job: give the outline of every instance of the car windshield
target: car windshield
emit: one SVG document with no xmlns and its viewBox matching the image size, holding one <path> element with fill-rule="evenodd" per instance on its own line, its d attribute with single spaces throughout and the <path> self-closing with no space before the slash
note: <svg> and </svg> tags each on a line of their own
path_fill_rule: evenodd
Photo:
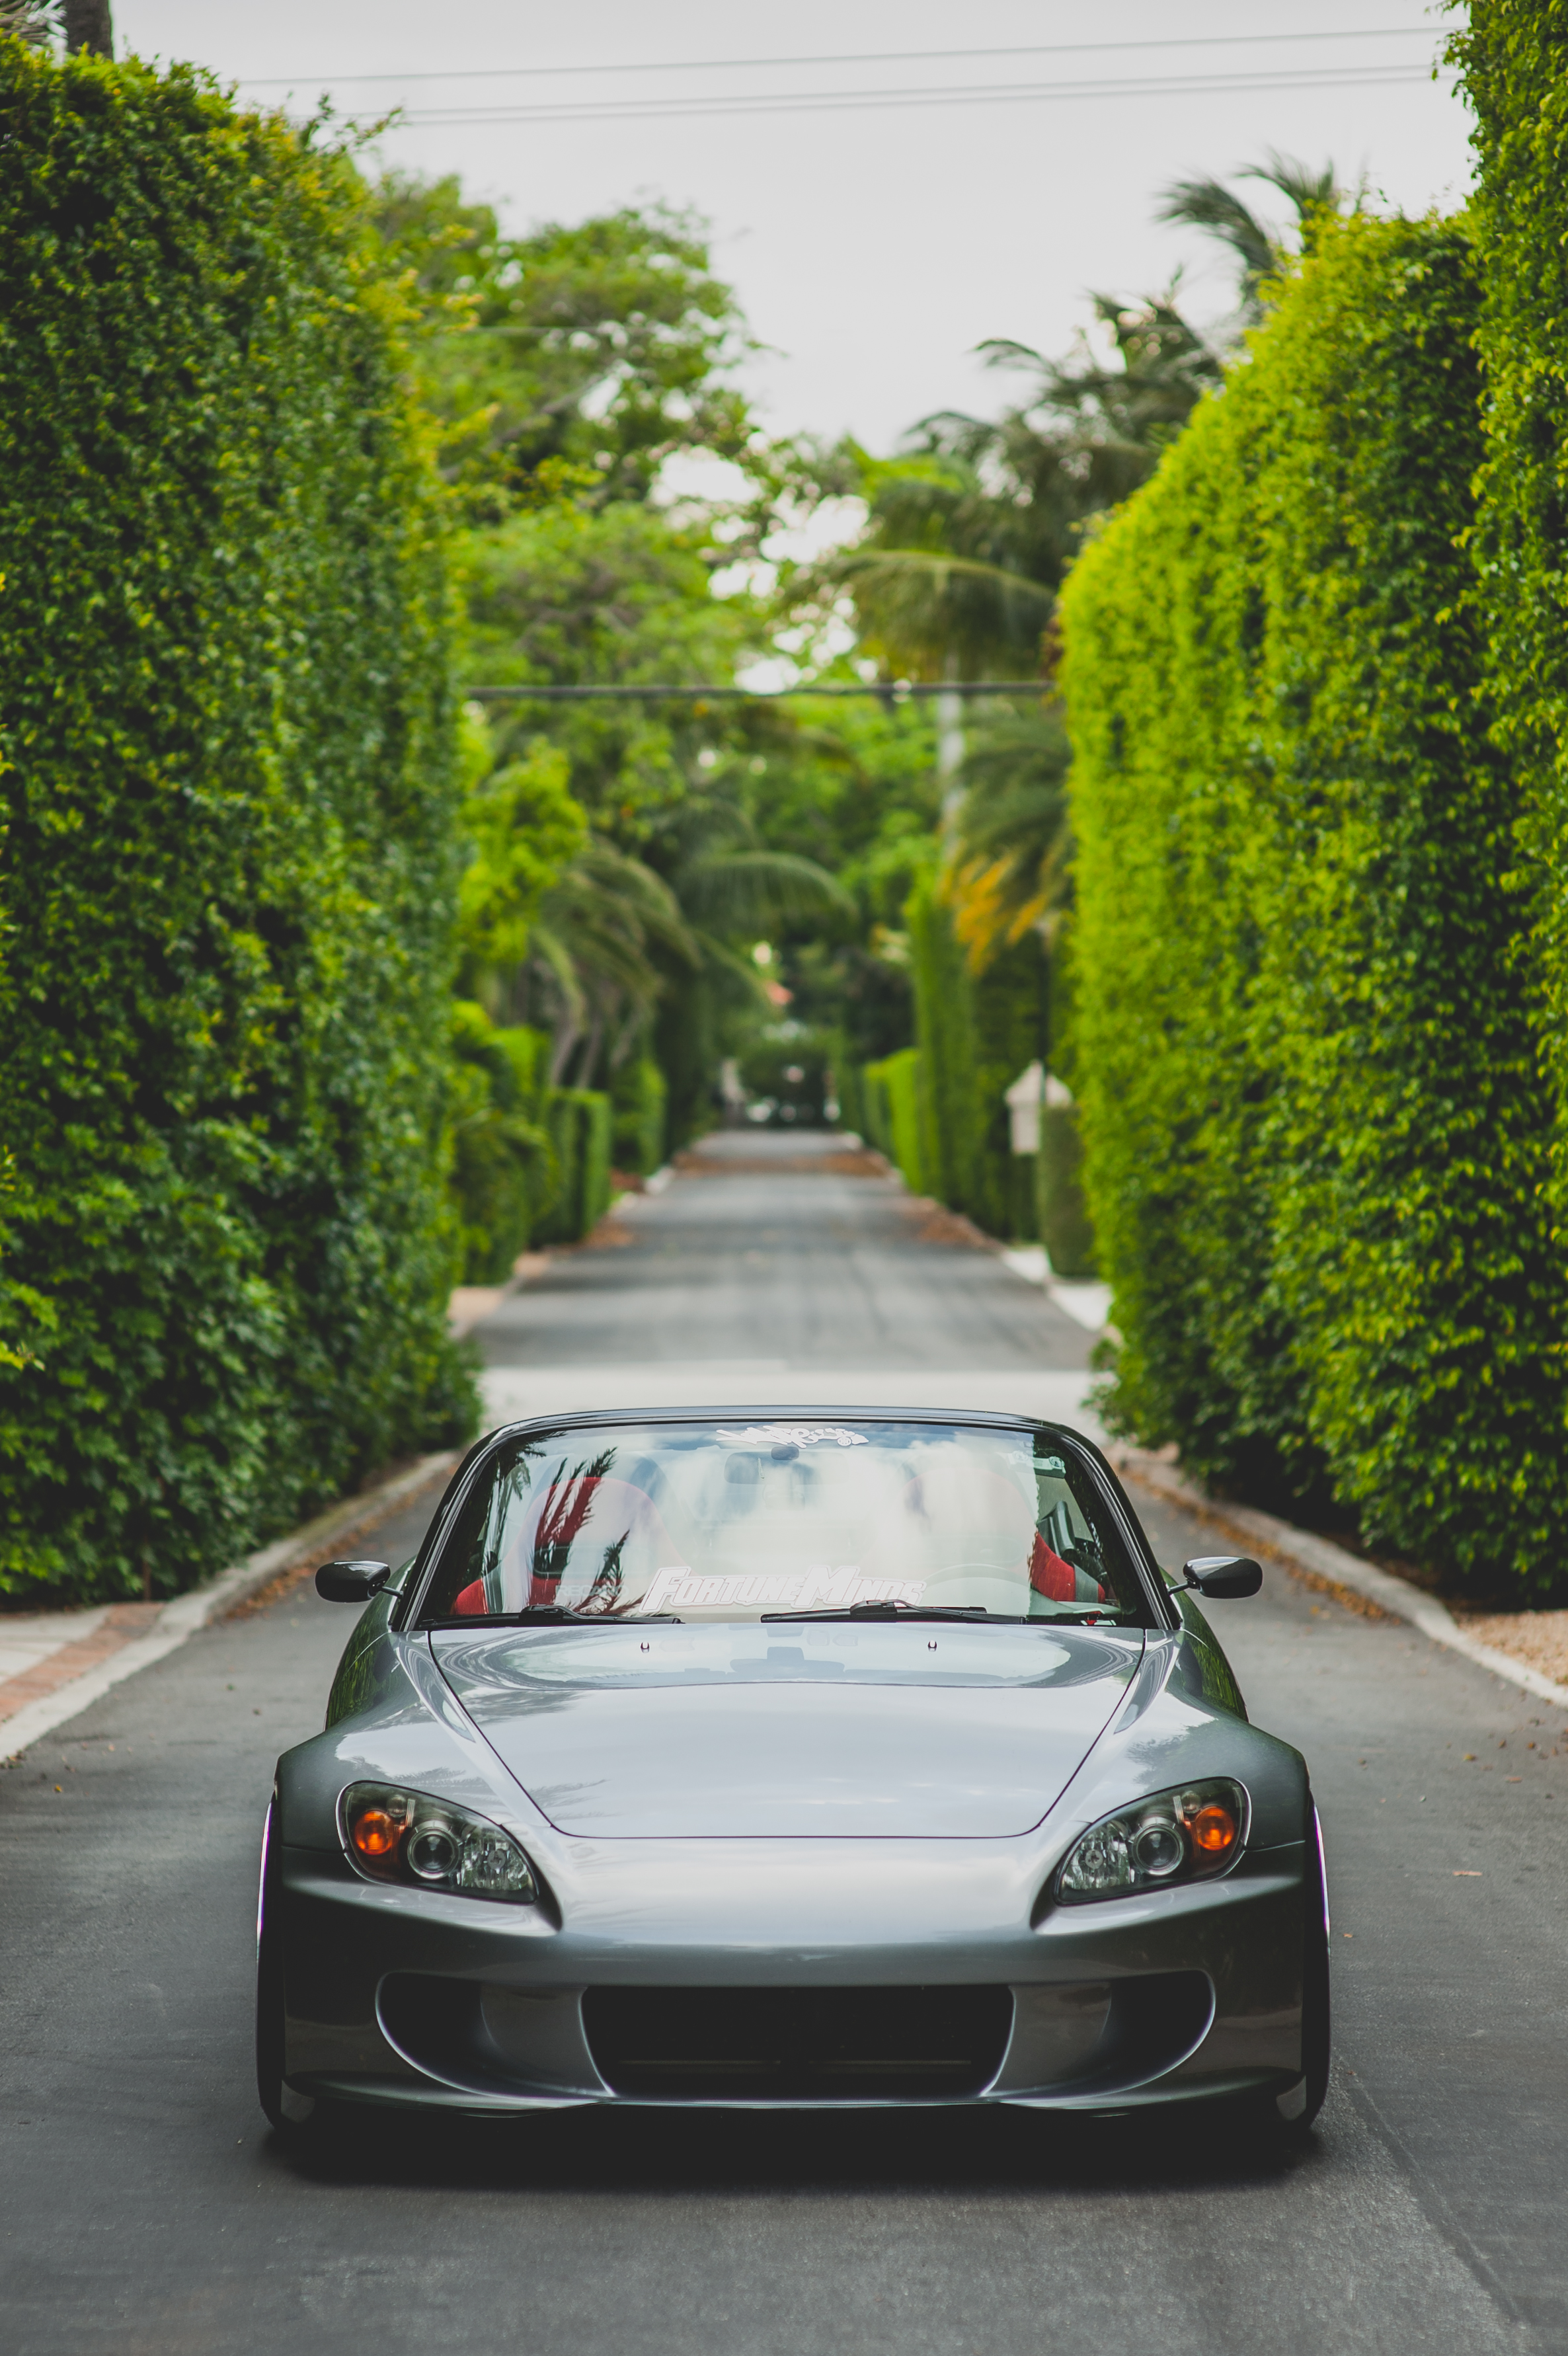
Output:
<svg viewBox="0 0 1568 2356">
<path fill-rule="evenodd" d="M 420 1618 L 424 1625 L 520 1615 L 754 1622 L 769 1615 L 960 1612 L 1012 1619 L 1144 1622 L 1149 1615 L 1142 1587 L 1089 1467 L 1057 1434 L 961 1424 L 744 1419 L 576 1427 L 509 1436 L 485 1465 L 441 1551 Z"/>
</svg>

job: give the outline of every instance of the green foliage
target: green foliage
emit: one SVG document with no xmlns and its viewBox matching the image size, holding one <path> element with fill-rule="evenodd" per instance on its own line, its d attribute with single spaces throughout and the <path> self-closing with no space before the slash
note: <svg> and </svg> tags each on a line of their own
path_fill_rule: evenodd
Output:
<svg viewBox="0 0 1568 2356">
<path fill-rule="evenodd" d="M 613 1108 L 609 1097 L 599 1091 L 566 1088 L 550 1091 L 545 1114 L 559 1171 L 559 1190 L 553 1204 L 535 1226 L 534 1241 L 544 1244 L 575 1242 L 588 1234 L 609 1205 Z"/>
<path fill-rule="evenodd" d="M 1467 28 L 1451 45 L 1474 111 L 1478 186 L 1471 214 L 1485 291 L 1477 325 L 1486 387 L 1480 498 L 1473 540 L 1487 637 L 1487 673 L 1500 738 L 1519 771 L 1522 793 L 1518 865 L 1509 889 L 1527 897 L 1534 939 L 1531 972 L 1543 1007 L 1543 1048 L 1557 1105 L 1551 1191 L 1559 1230 L 1568 1209 L 1568 82 L 1563 74 L 1568 9 L 1562 0 L 1471 0 Z"/>
<path fill-rule="evenodd" d="M 1040 1150 L 1034 1161 L 1038 1234 L 1054 1273 L 1068 1280 L 1095 1277 L 1099 1270 L 1094 1238 L 1082 1184 L 1083 1147 L 1076 1104 L 1047 1105 L 1040 1107 Z"/>
<path fill-rule="evenodd" d="M 1037 1226 L 1033 1177 L 1023 1158 L 1012 1154 L 1004 1090 L 1043 1050 L 1045 967 L 1038 942 L 1032 937 L 995 958 L 976 977 L 954 930 L 951 907 L 935 876 L 918 880 L 906 907 L 915 996 L 920 1135 L 919 1157 L 928 1192 L 995 1236 L 1030 1237 Z"/>
<path fill-rule="evenodd" d="M 712 275 L 700 223 L 661 207 L 627 209 L 573 226 L 548 224 L 521 238 L 505 235 L 489 206 L 466 204 L 455 177 L 430 183 L 393 174 L 380 187 L 378 223 L 393 265 L 411 271 L 426 306 L 430 327 L 418 356 L 421 393 L 442 423 L 444 469 L 492 511 L 516 497 L 552 505 L 563 487 L 589 487 L 598 501 L 646 498 L 664 461 L 677 452 L 705 451 L 728 458 L 744 454 L 750 430 L 743 399 L 724 381 L 724 371 L 748 346 L 731 290 Z"/>
<path fill-rule="evenodd" d="M 862 1074 L 866 1140 L 893 1162 L 911 1193 L 924 1197 L 932 1192 L 932 1177 L 925 1159 L 918 1051 L 911 1046 L 865 1068 Z"/>
<path fill-rule="evenodd" d="M 1033 1157 L 1014 1155 L 1005 1091 L 1031 1063 L 1046 1055 L 1049 969 L 1039 936 L 1030 932 L 1012 947 L 996 955 L 971 980 L 975 1050 L 975 1100 L 980 1127 L 978 1162 L 983 1181 L 973 1215 L 991 1233 L 1006 1240 L 1033 1240 L 1038 1233 L 1038 1208 Z"/>
<path fill-rule="evenodd" d="M 963 768 L 964 793 L 956 811 L 950 858 L 956 928 L 974 965 L 983 969 L 1003 946 L 1015 947 L 1043 928 L 1054 932 L 1069 896 L 1070 846 L 1066 781 L 1071 754 L 1058 701 L 1054 698 L 1023 705 L 999 698 L 967 734 Z"/>
<path fill-rule="evenodd" d="M 1562 1581 L 1563 1280 L 1541 1202 L 1551 1129 L 1524 958 L 1530 905 L 1510 886 L 1519 790 L 1487 740 L 1482 648 L 1464 547 L 1480 447 L 1475 258 L 1461 227 L 1359 218 L 1326 226 L 1241 367 L 1080 563 L 1064 598 L 1078 860 L 1076 1087 L 1084 1110 L 1089 1200 L 1123 1334 L 1113 1404 L 1124 1425 L 1152 1442 L 1174 1440 L 1199 1474 L 1256 1495 L 1337 1500 L 1377 1543 L 1478 1585 L 1510 1576 L 1537 1594 Z"/>
<path fill-rule="evenodd" d="M 798 1023 L 774 1028 L 753 1043 L 740 1061 L 740 1076 L 749 1096 L 757 1100 L 769 1099 L 774 1107 L 770 1119 L 772 1126 L 822 1126 L 825 1119 L 824 1105 L 828 1095 L 832 1045 L 829 1036 L 811 1033 Z"/>
<path fill-rule="evenodd" d="M 746 643 L 747 609 L 711 595 L 710 544 L 702 530 L 675 522 L 663 509 L 622 502 L 602 509 L 574 501 L 515 514 L 493 528 L 467 534 L 460 552 L 468 616 L 467 660 L 470 675 L 484 684 L 616 684 L 726 679 Z M 703 715 L 658 703 L 600 701 L 562 705 L 518 701 L 496 711 L 502 750 L 544 735 L 563 747 L 570 763 L 570 790 L 596 824 L 639 832 L 650 813 L 681 797 L 699 744 L 714 733 Z"/>
<path fill-rule="evenodd" d="M 565 868 L 585 848 L 587 832 L 585 815 L 568 792 L 566 755 L 542 740 L 528 746 L 524 755 L 484 773 L 464 799 L 462 826 L 471 851 L 459 890 L 459 937 L 464 963 L 472 978 L 517 966 L 524 960 L 542 901 Z"/>
<path fill-rule="evenodd" d="M 545 1119 L 549 1035 L 522 1026 L 497 1027 L 476 1001 L 456 1001 L 452 1007 L 454 1064 L 452 1123 L 454 1151 L 449 1188 L 458 1224 L 463 1282 L 479 1285 L 504 1283 L 531 1238 L 533 1224 L 549 1213 L 561 1185 L 555 1146 Z"/>
<path fill-rule="evenodd" d="M 0 1055 L 0 1116 L 17 1179 L 7 1213 L 10 1335 L 37 1363 L 0 1368 L 4 1582 L 102 1597 L 188 1583 L 384 1460 L 466 1432 L 475 1405 L 444 1325 L 454 1246 L 445 1205 L 446 1025 L 456 866 L 446 595 L 437 487 L 408 405 L 399 300 L 377 272 L 352 167 L 276 118 L 240 114 L 198 73 L 45 54 L 0 39 L 6 166 L 0 181 L 0 611 L 6 831 L 0 900 L 10 980 Z"/>
<path fill-rule="evenodd" d="M 1264 225 L 1234 190 L 1210 177 L 1176 181 L 1163 191 L 1157 219 L 1200 229 L 1229 248 L 1240 267 L 1240 319 L 1248 326 L 1259 325 L 1265 314 L 1269 289 L 1288 272 L 1292 252 Z M 1263 183 L 1290 199 L 1305 242 L 1315 232 L 1318 215 L 1341 211 L 1347 199 L 1331 163 L 1316 170 L 1272 152 L 1262 164 L 1242 167 L 1234 177 Z"/>
<path fill-rule="evenodd" d="M 1166 297 L 1132 305 L 1097 296 L 1096 321 L 1114 357 L 1103 361 L 1083 343 L 1070 359 L 1058 362 L 1015 342 L 994 340 L 983 347 L 990 365 L 1031 380 L 1024 395 L 994 420 L 946 412 L 922 421 L 904 455 L 880 463 L 853 452 L 870 518 L 855 545 L 804 570 L 790 586 L 798 602 L 829 605 L 847 589 L 855 604 L 865 646 L 897 675 L 939 677 L 950 664 L 962 676 L 1026 673 L 1036 666 L 1062 578 L 1076 555 L 1085 524 L 1142 484 L 1219 368 L 1213 352 Z"/>
<path fill-rule="evenodd" d="M 613 1075 L 610 1092 L 613 1109 L 612 1153 L 615 1170 L 628 1175 L 649 1177 L 658 1170 L 663 1161 L 669 1086 L 654 1057 L 645 1053 L 624 1062 Z"/>
<path fill-rule="evenodd" d="M 976 1089 L 976 1048 L 970 974 L 937 879 L 929 873 L 917 881 L 906 907 L 915 1002 L 921 1163 L 929 1182 L 923 1190 L 955 1209 L 973 1215 L 980 1182 L 978 1148 L 983 1118 Z"/>
</svg>

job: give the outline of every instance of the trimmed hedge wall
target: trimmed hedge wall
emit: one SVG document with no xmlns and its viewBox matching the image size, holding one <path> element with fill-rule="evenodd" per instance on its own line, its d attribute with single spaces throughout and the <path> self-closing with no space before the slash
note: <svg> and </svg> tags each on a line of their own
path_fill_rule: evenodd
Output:
<svg viewBox="0 0 1568 2356">
<path fill-rule="evenodd" d="M 547 1211 L 535 1224 L 533 1240 L 541 1244 L 575 1242 L 586 1235 L 609 1207 L 613 1108 L 609 1096 L 595 1090 L 553 1089 L 545 1101 L 545 1120 L 554 1149 L 559 1175 L 556 1192 Z"/>
<path fill-rule="evenodd" d="M 1099 1265 L 1082 1184 L 1083 1146 L 1077 1106 L 1075 1102 L 1040 1107 L 1040 1151 L 1036 1160 L 1036 1208 L 1039 1240 L 1044 1243 L 1052 1272 L 1068 1280 L 1094 1278 L 1099 1274 Z"/>
<path fill-rule="evenodd" d="M 931 1191 L 930 1174 L 925 1163 L 920 1111 L 919 1052 L 910 1047 L 863 1068 L 862 1076 L 866 1141 L 895 1163 L 911 1194 L 927 1196 Z"/>
<path fill-rule="evenodd" d="M 454 1057 L 453 1162 L 448 1187 L 458 1222 L 463 1281 L 478 1286 L 506 1282 L 533 1228 L 552 1205 L 561 1184 L 555 1148 L 544 1118 L 545 1077 L 552 1044 L 548 1033 L 524 1026 L 497 1027 L 475 1001 L 456 1001 L 452 1009 Z"/>
<path fill-rule="evenodd" d="M 1032 1238 L 1038 1230 L 1033 1160 L 1013 1156 L 1004 1090 L 1044 1049 L 1047 964 L 1033 938 L 997 956 L 978 977 L 972 971 L 938 877 L 918 879 L 906 905 L 916 1014 L 919 1165 L 927 1183 L 920 1190 L 967 1215 L 988 1233 L 1006 1238 Z"/>
<path fill-rule="evenodd" d="M 669 1090 L 661 1069 L 650 1055 L 628 1058 L 613 1075 L 610 1091 L 614 1111 L 612 1144 L 614 1168 L 626 1175 L 653 1175 L 663 1161 Z"/>
<path fill-rule="evenodd" d="M 1044 1051 L 1047 968 L 1033 938 L 1000 955 L 977 977 L 972 972 L 937 877 L 921 877 L 906 904 L 916 1014 L 917 1045 L 861 1069 L 861 1116 L 868 1141 L 896 1162 L 909 1189 L 963 1213 L 987 1232 L 1007 1239 L 1033 1239 L 1039 1232 L 1035 1157 L 1013 1155 L 1005 1088 Z"/>
<path fill-rule="evenodd" d="M 33 1354 L 22 1369 L 0 1367 L 0 1583 L 82 1597 L 169 1591 L 213 1569 L 386 1459 L 465 1436 L 476 1407 L 444 1322 L 455 1249 L 446 1199 L 448 999 L 456 841 L 439 492 L 403 392 L 397 298 L 370 273 L 357 177 L 278 119 L 242 115 L 199 74 L 48 54 L 0 37 L 5 168 L 0 178 L 0 696 L 5 828 L 0 907 L 9 976 L 0 1037 L 0 1119 L 14 1162 L 1 1330 Z"/>
<path fill-rule="evenodd" d="M 1520 774 L 1522 810 L 1511 893 L 1527 895 L 1532 931 L 1531 981 L 1541 996 L 1543 1050 L 1557 1107 L 1551 1191 L 1559 1224 L 1568 1211 L 1568 0 L 1470 0 L 1467 28 L 1451 44 L 1474 109 L 1478 186 L 1468 216 L 1477 245 L 1483 292 L 1477 332 L 1486 388 L 1478 510 L 1473 537 L 1498 735 Z"/>
<path fill-rule="evenodd" d="M 1242 365 L 1080 562 L 1063 599 L 1079 861 L 1076 1083 L 1085 1118 L 1088 1193 L 1122 1333 L 1114 1409 L 1145 1440 L 1173 1440 L 1201 1476 L 1256 1496 L 1313 1499 L 1354 1514 L 1368 1539 L 1472 1583 L 1540 1594 L 1563 1584 L 1563 1269 L 1543 1200 L 1552 1131 L 1528 963 L 1530 904 L 1511 887 L 1520 792 L 1487 735 L 1486 652 L 1464 544 L 1481 454 L 1476 259 L 1462 226 L 1358 219 L 1326 228 Z"/>
</svg>

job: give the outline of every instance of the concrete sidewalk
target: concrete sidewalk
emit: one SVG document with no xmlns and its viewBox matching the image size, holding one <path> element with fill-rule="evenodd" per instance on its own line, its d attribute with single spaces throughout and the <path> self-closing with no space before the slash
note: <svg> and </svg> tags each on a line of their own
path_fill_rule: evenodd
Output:
<svg viewBox="0 0 1568 2356">
<path fill-rule="evenodd" d="M 13 1764 L 29 1746 L 89 1707 L 123 1680 L 166 1657 L 199 1630 L 229 1616 L 281 1580 L 321 1559 L 328 1548 L 360 1541 L 408 1503 L 428 1496 L 432 1506 L 456 1460 L 455 1451 L 427 1456 L 339 1504 L 204 1584 L 166 1603 L 121 1603 L 78 1611 L 0 1617 L 0 1760 Z"/>
</svg>

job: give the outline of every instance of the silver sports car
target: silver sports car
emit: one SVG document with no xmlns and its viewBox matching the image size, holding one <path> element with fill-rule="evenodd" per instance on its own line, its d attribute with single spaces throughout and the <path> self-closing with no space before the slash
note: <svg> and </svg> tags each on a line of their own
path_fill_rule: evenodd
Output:
<svg viewBox="0 0 1568 2356">
<path fill-rule="evenodd" d="M 1255 1592 L 1258 1566 L 1221 1557 L 1164 1574 L 1112 1469 L 1070 1430 L 1000 1415 L 757 1409 L 569 1416 L 492 1432 L 461 1465 L 411 1563 L 328 1563 L 319 1590 L 364 1608 L 333 1684 L 325 1731 L 281 1759 L 264 1834 L 258 1934 L 258 2073 L 267 2117 L 297 2131 L 339 2103 L 500 2114 L 596 2103 L 807 2106 L 1003 2103 L 1090 2113 L 1217 2097 L 1300 2128 L 1322 2103 L 1329 2058 L 1327 1932 L 1320 1834 L 1302 1756 L 1250 1724 L 1232 1674 L 1196 1599 Z"/>
</svg>

